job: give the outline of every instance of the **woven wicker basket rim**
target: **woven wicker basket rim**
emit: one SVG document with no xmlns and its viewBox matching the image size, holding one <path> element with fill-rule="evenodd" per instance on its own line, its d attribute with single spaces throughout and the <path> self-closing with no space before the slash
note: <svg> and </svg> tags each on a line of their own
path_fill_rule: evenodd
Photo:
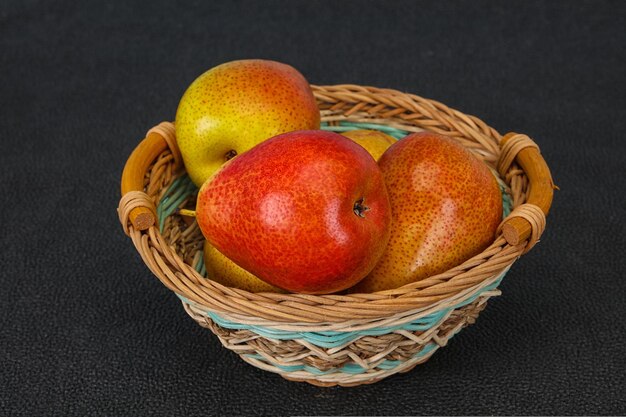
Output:
<svg viewBox="0 0 626 417">
<path fill-rule="evenodd" d="M 527 241 L 511 246 L 501 234 L 481 253 L 445 272 L 396 289 L 369 294 L 319 295 L 264 293 L 253 293 L 225 286 L 203 277 L 175 253 L 155 226 L 146 231 L 136 230 L 130 225 L 128 232 L 145 263 L 166 286 L 195 305 L 202 306 L 205 310 L 242 317 L 252 317 L 273 322 L 296 323 L 334 323 L 354 320 L 368 322 L 401 313 L 439 305 L 459 292 L 475 287 L 509 267 L 524 251 Z M 347 85 L 312 86 L 324 121 L 335 123 L 345 120 L 385 124 L 409 131 L 430 130 L 456 139 L 495 169 L 501 159 L 500 134 L 479 119 L 450 108 L 439 102 L 389 89 Z M 177 149 L 166 149 L 154 165 L 148 178 L 145 196 L 157 197 L 158 193 L 168 186 L 176 176 Z M 502 173 L 502 179 L 509 185 L 514 207 L 523 205 L 528 191 L 528 182 L 524 171 L 511 160 Z M 123 224 L 127 224 L 130 209 L 120 203 L 120 218 Z M 170 139 L 168 145 L 175 148 L 175 142 Z"/>
</svg>

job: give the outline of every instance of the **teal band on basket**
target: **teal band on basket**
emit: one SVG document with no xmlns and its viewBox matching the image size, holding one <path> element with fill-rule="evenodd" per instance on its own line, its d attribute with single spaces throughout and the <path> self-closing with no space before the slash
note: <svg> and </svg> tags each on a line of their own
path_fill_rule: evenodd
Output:
<svg viewBox="0 0 626 417">
<path fill-rule="evenodd" d="M 322 371 L 316 368 L 306 365 L 294 365 L 290 366 L 271 364 L 285 372 L 290 372 L 305 371 L 317 375 L 325 375 L 335 373 L 358 374 L 366 372 L 367 370 L 357 364 L 348 364 L 336 369 L 331 369 L 326 371 Z M 390 370 L 405 363 L 407 361 L 393 360 L 384 360 L 375 367 L 376 369 L 383 370 Z M 436 343 L 430 342 L 422 348 L 419 352 L 414 355 L 412 359 L 426 356 L 439 346 Z M 266 362 L 265 358 L 263 356 L 256 354 L 246 354 L 245 356 Z"/>
<path fill-rule="evenodd" d="M 396 139 L 400 139 L 407 135 L 410 132 L 385 125 L 376 124 L 372 123 L 362 123 L 348 122 L 342 121 L 339 125 L 333 126 L 329 126 L 327 122 L 321 122 L 321 129 L 324 130 L 336 132 L 344 132 L 363 129 L 376 130 L 380 131 L 389 135 Z"/>
<path fill-rule="evenodd" d="M 348 344 L 362 337 L 382 335 L 400 330 L 413 331 L 425 331 L 438 324 L 440 320 L 453 310 L 467 305 L 475 301 L 483 292 L 495 289 L 508 271 L 508 267 L 493 283 L 485 287 L 478 293 L 460 303 L 449 308 L 440 310 L 414 321 L 402 325 L 383 327 L 351 332 L 343 331 L 299 332 L 295 332 L 272 329 L 257 325 L 248 325 L 230 321 L 213 312 L 206 312 L 207 316 L 221 327 L 233 330 L 248 330 L 265 338 L 277 340 L 304 340 L 309 343 L 324 348 L 334 348 Z M 177 295 L 184 303 L 190 304 L 189 300 L 182 296 Z"/>
<path fill-rule="evenodd" d="M 166 218 L 174 213 L 183 202 L 187 198 L 197 190 L 197 188 L 186 174 L 175 179 L 167 190 L 163 197 L 161 199 L 157 208 L 157 216 L 159 220 L 159 229 L 162 234 L 163 231 L 164 224 Z"/>
</svg>

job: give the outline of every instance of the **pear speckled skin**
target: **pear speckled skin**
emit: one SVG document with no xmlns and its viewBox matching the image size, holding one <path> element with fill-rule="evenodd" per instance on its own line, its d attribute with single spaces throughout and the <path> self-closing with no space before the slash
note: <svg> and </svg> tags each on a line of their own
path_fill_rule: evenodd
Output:
<svg viewBox="0 0 626 417">
<path fill-rule="evenodd" d="M 396 288 L 445 271 L 479 253 L 492 243 L 498 226 L 502 219 L 502 197 L 497 181 L 487 166 L 466 149 L 451 139 L 430 132 L 420 132 L 406 137 L 390 147 L 379 161 L 388 190 L 393 216 L 390 241 L 380 261 L 369 275 L 349 292 L 367 293 Z"/>
<path fill-rule="evenodd" d="M 361 147 L 339 134 L 317 130 L 291 132 L 271 138 L 227 163 L 200 188 L 196 208 L 196 219 L 206 239 L 221 252 L 240 266 L 266 282 L 289 291 L 313 294 L 333 293 L 351 287 L 371 271 L 382 254 L 388 241 L 391 216 L 389 201 L 381 172 L 373 158 Z"/>
<path fill-rule="evenodd" d="M 184 93 L 177 110 L 175 124 L 177 140 L 187 172 L 193 182 L 199 187 L 233 155 L 242 153 L 264 140 L 282 133 L 297 130 L 320 129 L 320 114 L 309 84 L 299 72 L 289 65 L 267 60 L 241 60 L 226 63 L 210 69 L 195 80 Z"/>
<path fill-rule="evenodd" d="M 258 278 L 236 264 L 220 252 L 208 242 L 204 243 L 204 259 L 206 271 L 209 278 L 226 286 L 242 289 L 253 293 L 266 292 L 278 293 L 285 292 L 281 289 L 273 286 Z"/>
<path fill-rule="evenodd" d="M 343 132 L 342 135 L 349 138 L 366 149 L 374 159 L 378 161 L 387 149 L 397 141 L 396 139 L 382 132 L 375 130 L 370 130 L 360 129 L 346 132 Z"/>
</svg>

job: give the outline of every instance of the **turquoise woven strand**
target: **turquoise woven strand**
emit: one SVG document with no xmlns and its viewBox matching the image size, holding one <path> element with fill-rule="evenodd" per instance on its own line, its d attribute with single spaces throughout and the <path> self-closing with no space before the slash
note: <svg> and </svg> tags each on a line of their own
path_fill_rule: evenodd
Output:
<svg viewBox="0 0 626 417">
<path fill-rule="evenodd" d="M 186 174 L 174 180 L 159 203 L 157 210 L 157 216 L 159 219 L 159 223 L 160 231 L 163 232 L 164 223 L 166 218 L 173 214 L 177 210 L 181 203 L 197 190 L 197 188 Z"/>
<path fill-rule="evenodd" d="M 513 204 L 512 203 L 512 199 L 511 197 L 506 191 L 504 184 L 499 182 L 499 184 L 503 200 L 503 219 L 505 218 L 511 213 Z"/>
<path fill-rule="evenodd" d="M 323 122 L 321 125 L 321 129 L 324 130 L 336 132 L 343 132 L 362 129 L 377 130 L 387 134 L 399 140 L 406 136 L 409 132 L 408 131 L 395 128 L 384 125 L 369 123 L 365 123 L 347 122 L 343 121 L 337 126 L 329 126 L 327 122 Z"/>
<path fill-rule="evenodd" d="M 199 259 L 198 263 L 195 266 L 196 271 L 203 277 L 206 277 L 207 275 L 206 267 L 205 264 L 204 260 L 204 256 L 201 256 Z"/>
<path fill-rule="evenodd" d="M 324 371 L 318 369 L 307 365 L 293 365 L 289 366 L 272 364 L 283 371 L 288 372 L 306 371 L 315 375 L 325 375 L 335 373 L 360 374 L 366 372 L 367 370 L 357 364 L 351 364 L 347 364 L 340 368 Z M 406 361 L 392 360 L 385 360 L 378 364 L 376 368 L 382 370 L 390 370 L 402 365 Z M 438 346 L 434 343 L 430 342 L 421 349 L 412 359 L 426 356 Z M 266 362 L 268 363 L 263 356 L 256 354 L 246 354 L 245 356 Z"/>
<path fill-rule="evenodd" d="M 415 331 L 426 331 L 435 325 L 446 315 L 451 311 L 467 305 L 475 301 L 483 292 L 497 288 L 503 278 L 508 270 L 508 268 L 497 278 L 495 282 L 485 288 L 479 293 L 450 308 L 440 310 L 415 321 L 400 325 L 383 327 L 351 332 L 341 331 L 307 332 L 295 332 L 272 329 L 257 325 L 248 325 L 230 321 L 213 312 L 206 312 L 207 316 L 213 321 L 221 327 L 233 330 L 247 330 L 266 338 L 277 340 L 292 340 L 297 339 L 304 340 L 310 343 L 323 348 L 334 348 L 350 343 L 359 338 L 367 336 L 377 336 L 393 332 L 398 330 Z M 179 295 L 179 299 L 188 304 L 191 303 L 184 297 Z"/>
</svg>

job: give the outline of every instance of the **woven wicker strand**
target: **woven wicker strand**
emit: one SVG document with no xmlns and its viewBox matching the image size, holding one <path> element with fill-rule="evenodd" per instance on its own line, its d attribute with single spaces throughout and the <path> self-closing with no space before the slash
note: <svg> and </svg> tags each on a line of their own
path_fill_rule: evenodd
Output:
<svg viewBox="0 0 626 417">
<path fill-rule="evenodd" d="M 145 209 L 149 214 L 156 212 L 156 209 L 153 201 L 144 191 L 129 191 L 123 195 L 119 203 L 118 212 L 119 219 L 124 229 L 126 235 L 130 234 L 129 226 L 131 213 L 137 209 Z M 151 225 L 154 223 L 154 219 L 150 220 L 139 220 L 139 222 L 144 222 Z M 135 219 L 142 215 L 140 214 L 136 214 Z"/>
<path fill-rule="evenodd" d="M 380 316 L 361 319 L 349 319 L 339 322 L 324 322 L 316 323 L 273 321 L 258 317 L 218 312 L 222 320 L 238 323 L 239 327 L 246 326 L 254 327 L 259 326 L 277 331 L 292 332 L 359 332 L 366 334 L 370 330 L 404 325 L 418 321 L 437 312 L 454 307 L 481 294 L 495 282 L 500 280 L 507 271 L 508 267 L 476 286 L 462 291 L 438 303 L 434 303 L 428 306 L 399 312 L 390 316 Z M 197 315 L 205 317 L 213 317 L 205 307 L 182 298 L 183 304 Z"/>
<path fill-rule="evenodd" d="M 122 176 L 122 197 L 118 211 L 121 223 L 147 266 L 162 283 L 179 296 L 185 309 L 193 319 L 216 334 L 225 347 L 236 352 L 247 362 L 290 379 L 326 386 L 338 384 L 348 386 L 374 382 L 393 374 L 406 371 L 426 360 L 464 326 L 473 323 L 489 298 L 499 294 L 496 286 L 514 262 L 537 243 L 545 227 L 545 218 L 551 206 L 553 185 L 550 173 L 536 145 L 525 135 L 510 133 L 503 137 L 479 119 L 449 108 L 442 103 L 388 89 L 350 85 L 313 87 L 326 130 L 346 131 L 361 127 L 379 129 L 399 138 L 407 132 L 430 130 L 453 138 L 498 172 L 513 200 L 514 210 L 504 220 L 492 245 L 462 264 L 442 273 L 396 289 L 369 294 L 306 295 L 300 294 L 251 293 L 222 285 L 202 276 L 202 236 L 195 222 L 190 223 L 176 214 L 164 215 L 177 207 L 193 204 L 193 190 L 183 181 L 182 160 L 176 144 L 173 123 L 165 122 L 150 130 L 129 158 Z"/>
<path fill-rule="evenodd" d="M 312 373 L 319 382 L 319 375 L 324 375 L 324 384 L 353 385 L 367 380 L 385 377 L 409 368 L 411 364 L 424 362 L 438 348 L 446 345 L 449 339 L 463 327 L 474 322 L 479 312 L 484 308 L 486 300 L 492 296 L 499 295 L 499 291 L 482 292 L 478 298 L 468 305 L 459 309 L 450 310 L 440 318 L 436 324 L 423 331 L 414 332 L 398 329 L 377 337 L 361 337 L 330 349 L 319 348 L 303 339 L 296 338 L 287 342 L 263 337 L 252 331 L 244 330 L 228 331 L 202 315 L 196 315 L 194 311 L 186 311 L 202 326 L 211 329 L 218 337 L 225 347 L 240 354 L 244 360 L 263 369 L 280 374 L 292 380 L 305 380 L 311 383 Z"/>
<path fill-rule="evenodd" d="M 152 128 L 147 132 L 146 136 L 149 137 L 153 133 L 160 135 L 164 139 L 166 143 L 168 148 L 172 154 L 174 158 L 174 166 L 179 167 L 183 165 L 182 156 L 178 148 L 175 135 L 175 128 L 173 123 L 169 122 L 163 122 L 158 125 Z"/>
<path fill-rule="evenodd" d="M 512 134 L 507 141 L 503 143 L 500 156 L 497 165 L 497 169 L 500 175 L 504 177 L 514 161 L 519 152 L 526 148 L 534 148 L 539 151 L 538 145 L 527 136 L 522 134 Z"/>
<path fill-rule="evenodd" d="M 349 344 L 331 349 L 321 349 L 301 340 L 292 340 L 287 343 L 279 341 L 271 342 L 247 331 L 228 332 L 208 320 L 207 327 L 216 333 L 224 346 L 240 354 L 243 359 L 257 367 L 279 374 L 291 380 L 312 382 L 321 385 L 333 385 L 337 384 L 348 386 L 375 381 L 391 375 L 411 369 L 414 365 L 425 361 L 440 347 L 445 346 L 451 337 L 467 325 L 473 323 L 489 297 L 499 293 L 485 293 L 485 294 L 466 307 L 448 312 L 433 326 L 426 331 L 414 332 L 399 330 L 377 337 L 363 337 Z"/>
</svg>

